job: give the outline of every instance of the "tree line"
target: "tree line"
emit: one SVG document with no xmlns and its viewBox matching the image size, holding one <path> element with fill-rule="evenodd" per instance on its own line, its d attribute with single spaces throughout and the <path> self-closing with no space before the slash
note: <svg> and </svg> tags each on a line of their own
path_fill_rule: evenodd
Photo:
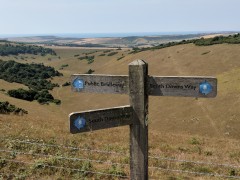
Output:
<svg viewBox="0 0 240 180">
<path fill-rule="evenodd" d="M 56 104 L 61 104 L 60 100 L 56 99 L 50 94 L 48 90 L 52 90 L 55 87 L 59 87 L 59 85 L 54 83 L 47 79 L 57 76 L 62 76 L 62 74 L 57 71 L 53 68 L 48 66 L 44 66 L 43 64 L 24 64 L 13 61 L 4 61 L 0 60 L 0 79 L 2 79 L 8 82 L 14 82 L 23 84 L 29 87 L 29 90 L 20 89 L 14 90 L 10 90 L 8 91 L 8 95 L 12 97 L 29 101 L 37 100 L 39 103 L 44 104 L 51 102 L 55 103 Z"/>
<path fill-rule="evenodd" d="M 56 52 L 53 50 L 49 48 L 45 48 L 41 46 L 32 45 L 16 44 L 11 44 L 9 41 L 7 44 L 7 42 L 4 44 L 0 44 L 0 56 L 16 55 L 23 54 L 31 54 L 36 55 L 40 54 L 40 55 L 44 56 L 48 54 L 52 55 L 56 55 Z"/>
<path fill-rule="evenodd" d="M 14 82 L 23 84 L 34 90 L 40 90 L 44 89 L 51 90 L 55 87 L 56 87 L 60 86 L 57 84 L 51 83 L 51 81 L 46 79 L 48 79 L 57 76 L 62 76 L 62 74 L 57 71 L 53 68 L 48 66 L 44 66 L 43 64 L 24 64 L 13 61 L 6 61 L 0 60 L 0 79 L 2 79 L 8 82 Z"/>
<path fill-rule="evenodd" d="M 211 38 L 204 39 L 204 38 L 199 39 L 194 41 L 194 44 L 200 46 L 207 46 L 217 44 L 224 44 L 222 43 L 231 44 L 240 44 L 240 35 L 239 33 L 237 34 L 226 36 L 218 36 Z"/>
</svg>

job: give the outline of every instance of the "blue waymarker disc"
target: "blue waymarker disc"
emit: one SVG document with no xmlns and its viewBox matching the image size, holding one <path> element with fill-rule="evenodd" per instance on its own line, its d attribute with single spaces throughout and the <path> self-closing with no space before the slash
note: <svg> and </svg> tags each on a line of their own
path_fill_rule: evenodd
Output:
<svg viewBox="0 0 240 180">
<path fill-rule="evenodd" d="M 74 80 L 73 83 L 74 88 L 79 89 L 83 89 L 84 87 L 84 81 L 82 79 L 78 79 L 78 78 Z"/>
<path fill-rule="evenodd" d="M 212 85 L 210 83 L 206 82 L 201 82 L 203 83 L 200 83 L 199 89 L 200 93 L 204 94 L 205 95 L 206 95 L 212 92 Z"/>
<path fill-rule="evenodd" d="M 82 117 L 79 116 L 74 122 L 74 126 L 78 128 L 79 130 L 85 127 L 86 123 L 86 120 Z"/>
</svg>

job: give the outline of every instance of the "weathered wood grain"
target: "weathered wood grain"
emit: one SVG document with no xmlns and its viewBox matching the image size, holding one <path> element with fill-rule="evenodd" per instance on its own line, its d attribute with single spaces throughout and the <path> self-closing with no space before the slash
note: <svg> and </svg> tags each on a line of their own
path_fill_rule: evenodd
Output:
<svg viewBox="0 0 240 180">
<path fill-rule="evenodd" d="M 94 93 L 113 94 L 128 94 L 129 85 L 128 80 L 128 76 L 103 75 L 99 75 L 79 74 L 75 74 L 71 76 L 71 80 L 72 90 L 76 92 L 85 92 Z M 73 82 L 77 79 L 83 80 L 84 84 L 83 88 L 82 89 L 78 89 L 73 86 Z"/>
<path fill-rule="evenodd" d="M 174 76 L 168 76 L 170 77 L 164 76 L 149 76 L 148 81 L 148 94 L 151 96 L 179 96 L 188 97 L 207 98 L 211 98 L 216 97 L 217 93 L 217 79 L 213 77 L 200 77 Z M 212 92 L 206 95 L 202 94 L 199 90 L 200 83 L 204 83 L 202 82 L 208 82 L 212 87 Z"/>
<path fill-rule="evenodd" d="M 85 132 L 97 130 L 109 128 L 121 126 L 128 125 L 132 124 L 133 109 L 129 106 L 122 106 L 118 107 L 114 107 L 109 109 L 101 109 L 89 111 L 71 113 L 69 116 L 70 120 L 70 132 L 74 134 L 76 133 L 80 133 Z M 83 118 L 86 122 L 85 126 L 79 129 L 75 124 L 75 121 L 79 118 Z"/>
<path fill-rule="evenodd" d="M 148 96 L 147 92 L 148 70 L 148 66 L 143 60 L 137 60 L 129 64 L 129 88 L 130 104 L 133 108 L 134 113 L 133 114 L 133 124 L 130 125 L 130 176 L 132 180 L 148 180 Z"/>
<path fill-rule="evenodd" d="M 184 76 L 148 76 L 147 81 L 148 95 L 153 96 L 180 96 L 187 97 L 208 98 L 212 98 L 216 97 L 217 93 L 217 79 L 213 77 L 202 77 L 198 76 L 194 77 L 188 76 L 190 77 Z M 80 74 L 76 74 L 71 76 L 72 91 L 79 92 L 99 93 L 108 94 L 129 94 L 129 76 L 125 76 L 103 75 L 94 75 Z M 208 82 L 212 87 L 212 92 L 206 95 L 201 93 L 199 90 L 199 85 L 203 82 Z M 73 86 L 73 82 L 77 79 L 81 79 L 84 83 L 83 89 L 78 89 Z"/>
</svg>

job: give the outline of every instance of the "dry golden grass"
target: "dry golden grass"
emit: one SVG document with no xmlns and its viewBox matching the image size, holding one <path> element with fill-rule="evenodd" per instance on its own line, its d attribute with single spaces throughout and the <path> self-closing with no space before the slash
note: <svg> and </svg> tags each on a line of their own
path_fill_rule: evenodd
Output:
<svg viewBox="0 0 240 180">
<path fill-rule="evenodd" d="M 19 62 L 29 63 L 33 62 L 40 63 L 54 67 L 58 70 L 64 63 L 70 65 L 59 71 L 65 75 L 62 77 L 57 77 L 52 80 L 60 85 L 69 80 L 70 75 L 76 73 L 86 73 L 90 68 L 94 70 L 96 74 L 101 74 L 128 75 L 128 64 L 136 59 L 144 59 L 149 65 L 149 74 L 163 76 L 163 75 L 216 76 L 218 79 L 218 96 L 214 99 L 200 99 L 177 97 L 150 97 L 149 101 L 150 105 L 150 119 L 149 128 L 150 154 L 155 154 L 162 157 L 168 157 L 198 161 L 210 161 L 218 163 L 236 164 L 239 165 L 240 161 L 239 141 L 240 135 L 239 131 L 240 125 L 240 53 L 239 55 L 240 45 L 219 45 L 199 47 L 190 44 L 188 45 L 181 45 L 159 50 L 143 52 L 129 55 L 129 50 L 118 51 L 118 54 L 113 56 L 99 56 L 105 50 L 100 50 L 90 55 L 95 55 L 95 60 L 92 64 L 88 64 L 85 60 L 80 61 L 74 55 L 78 54 L 82 56 L 94 50 L 56 48 L 57 57 L 49 56 L 44 57 L 36 56 L 34 60 L 30 55 L 24 60 L 16 60 Z M 68 113 L 99 108 L 104 108 L 129 104 L 129 100 L 127 95 L 93 94 L 72 93 L 69 87 L 54 88 L 52 92 L 54 97 L 62 100 L 62 104 L 58 106 L 53 104 L 47 105 L 41 105 L 36 102 L 29 102 L 12 98 L 0 92 L 0 101 L 7 101 L 17 106 L 28 110 L 29 114 L 25 116 L 0 115 L 0 131 L 1 137 L 27 139 L 42 139 L 45 143 L 54 138 L 56 144 L 69 144 L 66 142 L 76 142 L 75 146 L 84 147 L 88 147 L 100 149 L 107 149 L 124 152 L 128 156 L 129 142 L 129 131 L 128 127 L 117 128 L 75 135 L 71 135 L 69 131 L 69 126 Z M 173 179 L 178 176 L 181 179 L 220 179 L 203 176 L 194 176 L 186 174 L 170 173 L 150 170 L 149 173 L 158 179 Z M 172 163 L 156 162 L 151 160 L 150 164 L 176 169 L 184 169 L 198 171 L 193 167 L 184 167 L 187 165 L 180 163 Z M 0 89 L 13 89 L 25 86 L 14 83 L 8 83 L 0 80 Z M 229 174 L 231 169 L 218 169 L 210 166 L 203 170 Z M 12 56 L 0 58 L 5 60 L 14 59 Z M 117 62 L 117 58 L 122 56 L 122 53 L 125 57 Z M 94 158 L 101 158 L 100 154 Z"/>
</svg>

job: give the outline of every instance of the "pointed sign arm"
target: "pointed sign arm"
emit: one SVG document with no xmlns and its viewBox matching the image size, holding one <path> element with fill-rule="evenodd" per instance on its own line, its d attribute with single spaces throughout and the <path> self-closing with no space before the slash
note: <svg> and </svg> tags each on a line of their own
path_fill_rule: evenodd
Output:
<svg viewBox="0 0 240 180">
<path fill-rule="evenodd" d="M 130 106 L 118 106 L 120 107 L 116 107 L 104 109 L 100 109 L 88 111 L 76 112 L 72 113 L 69 115 L 70 121 L 70 131 L 72 134 L 86 132 L 90 131 L 103 129 L 115 127 L 123 126 L 132 124 L 133 108 Z"/>
</svg>

